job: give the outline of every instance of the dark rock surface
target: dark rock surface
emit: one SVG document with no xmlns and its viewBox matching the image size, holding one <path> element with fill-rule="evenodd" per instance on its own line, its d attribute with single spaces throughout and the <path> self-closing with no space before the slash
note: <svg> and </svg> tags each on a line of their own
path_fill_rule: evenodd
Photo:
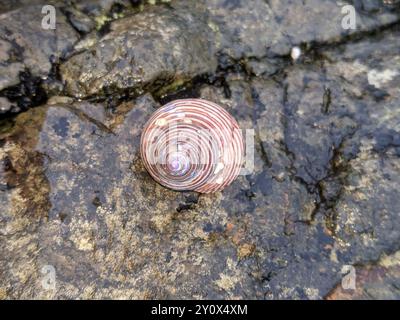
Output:
<svg viewBox="0 0 400 320">
<path fill-rule="evenodd" d="M 56 30 L 42 29 L 42 20 L 44 16 L 41 12 L 43 6 L 38 4 L 24 6 L 0 15 L 0 46 L 1 50 L 0 63 L 0 95 L 8 98 L 12 103 L 11 107 L 4 111 L 0 108 L 0 114 L 12 112 L 13 113 L 19 112 L 29 107 L 45 102 L 45 93 L 41 85 L 52 73 L 52 64 L 67 55 L 72 49 L 74 44 L 78 39 L 77 33 L 67 21 L 65 17 L 59 9 L 56 10 Z"/>
<path fill-rule="evenodd" d="M 0 27 L 8 30 L 0 39 L 0 113 L 8 116 L 0 121 L 0 298 L 132 298 L 278 299 L 399 298 L 400 202 L 400 56 L 399 1 L 353 1 L 357 11 L 357 30 L 341 29 L 341 8 L 333 1 L 236 1 L 206 0 L 202 1 L 74 1 L 71 6 L 57 0 L 57 30 L 47 33 L 40 29 L 41 1 L 33 5 L 20 1 L 0 6 Z M 223 192 L 206 195 L 168 190 L 155 183 L 147 173 L 139 157 L 139 139 L 144 123 L 161 104 L 181 97 L 201 97 L 221 104 L 237 119 L 242 129 L 254 129 L 254 171 L 249 175 L 241 176 Z M 340 287 L 345 265 L 356 266 L 357 289 L 349 292 Z M 43 285 L 42 267 L 53 266 L 56 272 L 56 286 L 52 290 Z M 295 61 L 289 55 L 295 44 L 302 51 Z"/>
<path fill-rule="evenodd" d="M 375 265 L 367 265 L 365 266 L 361 265 L 356 268 L 356 274 L 358 274 L 354 289 L 344 290 L 338 285 L 327 297 L 327 299 L 335 300 L 336 299 L 376 299 L 393 300 L 398 299 L 400 291 L 399 286 L 400 272 L 399 253 L 397 252 L 396 254 L 388 256 L 384 255 L 382 257 Z"/>
<path fill-rule="evenodd" d="M 244 1 L 208 0 L 182 2 L 172 1 L 168 7 L 158 6 L 112 22 L 110 26 L 110 31 L 98 41 L 92 42 L 85 51 L 73 57 L 61 66 L 61 74 L 67 85 L 67 93 L 80 98 L 95 95 L 105 95 L 110 92 L 139 89 L 159 89 L 160 83 L 171 82 L 176 84 L 199 75 L 215 73 L 217 55 L 225 55 L 234 60 L 245 58 L 260 58 L 270 55 L 288 55 L 292 46 L 303 43 L 335 41 L 341 37 L 352 33 L 343 30 L 341 26 L 341 7 L 334 1 L 326 1 L 323 6 L 318 1 L 306 1 L 304 5 L 297 1 L 272 1 L 270 6 L 263 0 Z M 361 13 L 358 22 L 358 32 L 365 32 L 394 23 L 398 18 L 396 14 L 384 11 L 375 13 L 373 19 Z M 300 19 L 308 19 L 314 23 L 305 23 Z M 153 53 L 150 57 L 148 51 Z"/>
<path fill-rule="evenodd" d="M 84 97 L 96 95 L 106 95 L 110 92 L 121 92 L 129 90 L 131 95 L 135 89 L 140 92 L 152 85 L 156 89 L 169 82 L 182 82 L 187 81 L 199 74 L 215 71 L 217 64 L 216 51 L 213 47 L 212 29 L 207 25 L 207 21 L 201 14 L 196 12 L 196 8 L 189 5 L 180 5 L 176 8 L 154 7 L 140 13 L 117 20 L 111 23 L 109 32 L 85 51 L 74 56 L 61 66 L 61 75 L 66 82 L 68 94 L 78 97 Z"/>
</svg>

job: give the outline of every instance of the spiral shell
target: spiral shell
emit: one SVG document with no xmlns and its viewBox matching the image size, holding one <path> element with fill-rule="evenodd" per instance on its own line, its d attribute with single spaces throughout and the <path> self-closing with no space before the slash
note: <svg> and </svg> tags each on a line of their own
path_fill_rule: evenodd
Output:
<svg viewBox="0 0 400 320">
<path fill-rule="evenodd" d="M 146 124 L 141 137 L 141 154 L 144 165 L 151 176 L 163 186 L 179 191 L 190 190 L 205 193 L 220 191 L 232 182 L 239 174 L 242 164 L 244 147 L 242 133 L 236 121 L 226 110 L 214 103 L 200 99 L 182 99 L 169 102 L 154 113 Z"/>
</svg>

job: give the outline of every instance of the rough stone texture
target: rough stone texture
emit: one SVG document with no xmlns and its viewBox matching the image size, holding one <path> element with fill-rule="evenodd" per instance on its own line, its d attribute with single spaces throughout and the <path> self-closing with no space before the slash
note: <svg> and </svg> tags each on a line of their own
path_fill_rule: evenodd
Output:
<svg viewBox="0 0 400 320">
<path fill-rule="evenodd" d="M 66 54 L 71 48 L 78 38 L 74 30 L 66 21 L 65 17 L 60 11 L 56 12 L 56 30 L 46 30 L 42 28 L 41 23 L 44 16 L 41 12 L 43 6 L 39 5 L 27 6 L 4 14 L 0 16 L 0 31 L 2 35 L 2 40 L 9 43 L 16 56 L 14 59 L 22 63 L 34 76 L 43 77 L 47 76 L 51 68 L 50 57 L 59 58 Z"/>
<path fill-rule="evenodd" d="M 9 112 L 12 107 L 11 103 L 8 101 L 9 100 L 3 97 L 0 97 L 0 112 L 3 113 Z"/>
<path fill-rule="evenodd" d="M 343 31 L 340 27 L 340 8 L 335 1 L 173 1 L 167 4 L 143 5 L 133 8 L 123 3 L 115 7 L 115 1 L 76 3 L 66 17 L 82 37 L 60 68 L 61 79 L 53 79 L 46 84 L 46 102 L 32 98 L 41 84 L 28 74 L 13 76 L 11 70 L 24 60 L 13 59 L 14 43 L 0 38 L 0 66 L 7 68 L 8 83 L 22 82 L 0 98 L 0 110 L 10 113 L 12 96 L 26 97 L 42 105 L 0 121 L 0 298 L 95 298 L 314 299 L 399 299 L 400 201 L 400 109 L 399 2 L 384 6 L 380 1 L 354 1 L 359 19 L 356 31 Z M 221 104 L 236 118 L 243 129 L 255 129 L 254 171 L 249 175 L 241 176 L 223 192 L 207 195 L 169 191 L 155 183 L 144 169 L 138 153 L 140 134 L 144 123 L 160 104 L 180 97 L 201 97 Z M 356 290 L 345 290 L 340 286 L 344 265 L 356 266 Z M 48 290 L 43 284 L 42 267 L 52 265 L 56 271 L 56 288 Z M 292 61 L 289 54 L 293 45 L 300 45 L 302 53 L 298 60 Z M 19 10 L 27 10 L 22 3 Z"/>
<path fill-rule="evenodd" d="M 378 261 L 377 265 L 358 266 L 356 270 L 356 276 L 355 288 L 348 288 L 345 290 L 340 286 L 334 289 L 327 297 L 327 299 L 334 300 L 345 300 L 354 299 L 361 300 L 372 299 L 393 300 L 398 299 L 400 292 L 400 258 L 399 251 L 394 254 L 389 256 L 384 256 Z"/>
<path fill-rule="evenodd" d="M 369 7 L 368 4 L 373 2 L 377 3 L 382 1 L 342 1 L 340 2 L 333 0 L 324 1 L 323 4 L 318 0 L 294 1 L 296 0 L 271 0 L 269 2 L 272 9 L 279 24 L 278 30 L 282 35 L 287 37 L 290 44 L 294 45 L 311 42 L 335 42 L 345 36 L 348 36 L 360 32 L 367 32 L 379 27 L 387 25 L 397 21 L 398 17 L 392 10 L 391 6 L 384 6 L 380 3 L 376 5 L 378 8 Z M 345 16 L 342 13 L 342 7 L 347 4 L 354 4 L 356 8 L 356 30 L 344 30 L 342 27 L 342 18 Z"/>
<path fill-rule="evenodd" d="M 346 35 L 355 33 L 354 29 L 346 31 L 341 28 L 342 15 L 340 6 L 334 1 L 326 1 L 322 6 L 318 0 L 308 1 L 274 1 L 268 2 L 260 0 L 247 1 L 243 0 L 228 1 L 224 0 L 209 0 L 205 1 L 172 1 L 167 8 L 158 6 L 110 23 L 110 32 L 97 41 L 90 37 L 80 46 L 86 50 L 70 59 L 61 66 L 61 74 L 67 85 L 68 94 L 78 97 L 105 95 L 110 91 L 130 90 L 131 93 L 152 85 L 159 89 L 159 83 L 168 80 L 179 83 L 197 76 L 214 72 L 216 68 L 216 55 L 226 55 L 233 59 L 250 58 L 254 57 L 259 58 L 269 55 L 287 55 L 293 45 L 310 42 L 333 42 Z M 361 10 L 358 18 L 357 32 L 370 31 L 394 23 L 398 18 L 396 14 L 382 10 L 374 14 L 373 20 Z M 308 18 L 311 23 L 302 20 Z"/>
<path fill-rule="evenodd" d="M 17 2 L 13 8 L 7 8 L 13 10 L 0 14 L 0 96 L 6 97 L 11 103 L 11 107 L 7 108 L 0 107 L 0 114 L 7 113 L 15 113 L 44 102 L 45 92 L 41 85 L 43 81 L 53 75 L 53 63 L 65 57 L 72 49 L 74 43 L 78 40 L 78 36 L 57 6 L 56 13 L 56 30 L 44 30 L 41 24 L 44 16 L 41 11 L 43 5 L 36 3 L 24 6 Z"/>
<path fill-rule="evenodd" d="M 89 49 L 73 57 L 61 66 L 61 73 L 67 85 L 67 92 L 75 96 L 82 97 L 100 94 L 106 94 L 111 91 L 137 90 L 141 91 L 144 87 L 151 85 L 159 88 L 161 83 L 168 81 L 187 81 L 199 74 L 215 71 L 217 63 L 213 41 L 209 36 L 212 32 L 205 19 L 195 9 L 189 10 L 190 6 L 184 6 L 174 9 L 174 8 L 155 7 L 148 10 L 113 22 L 110 27 L 111 31 L 104 36 L 101 40 Z"/>
<path fill-rule="evenodd" d="M 375 7 L 366 5 L 377 1 L 341 1 L 329 0 L 325 1 L 313 0 L 298 1 L 294 0 L 253 0 L 249 1 L 243 0 L 228 1 L 222 0 L 205 0 L 206 6 L 209 11 L 210 19 L 215 30 L 220 39 L 222 51 L 236 59 L 246 57 L 262 57 L 268 55 L 288 55 L 292 46 L 315 42 L 320 43 L 335 42 L 344 37 L 353 35 L 362 32 L 367 32 L 394 23 L 398 20 L 398 16 L 394 11 L 395 7 L 375 3 Z M 341 25 L 343 15 L 341 11 L 343 6 L 355 2 L 355 6 L 357 10 L 357 30 L 344 30 Z"/>
<path fill-rule="evenodd" d="M 68 1 L 54 0 L 50 1 L 40 0 L 31 1 L 19 0 L 0 4 L 0 96 L 6 97 L 12 102 L 12 106 L 6 110 L 1 109 L 0 114 L 9 113 L 18 113 L 28 108 L 45 102 L 45 97 L 62 93 L 63 85 L 60 81 L 58 71 L 60 62 L 66 59 L 80 48 L 75 46 L 80 38 L 91 31 L 100 32 L 113 19 L 120 17 L 122 9 L 131 10 L 136 3 L 126 0 L 88 1 Z M 41 8 L 45 5 L 53 5 L 56 10 L 56 30 L 44 30 L 41 25 L 44 15 Z"/>
</svg>

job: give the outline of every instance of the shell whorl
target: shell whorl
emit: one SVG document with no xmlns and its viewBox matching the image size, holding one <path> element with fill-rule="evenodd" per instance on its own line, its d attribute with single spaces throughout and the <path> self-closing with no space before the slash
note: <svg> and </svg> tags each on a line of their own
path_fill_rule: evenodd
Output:
<svg viewBox="0 0 400 320">
<path fill-rule="evenodd" d="M 242 164 L 244 147 L 242 134 L 237 122 L 226 110 L 214 103 L 200 99 L 182 99 L 170 102 L 160 108 L 154 113 L 146 124 L 141 136 L 141 155 L 144 165 L 151 176 L 162 185 L 175 190 L 186 191 L 190 190 L 205 193 L 220 191 L 232 182 L 239 174 Z"/>
</svg>

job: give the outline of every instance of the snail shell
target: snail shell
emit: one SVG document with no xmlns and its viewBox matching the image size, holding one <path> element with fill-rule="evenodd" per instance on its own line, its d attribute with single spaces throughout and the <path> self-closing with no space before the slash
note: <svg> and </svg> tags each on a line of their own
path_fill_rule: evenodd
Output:
<svg viewBox="0 0 400 320">
<path fill-rule="evenodd" d="M 220 191 L 232 182 L 239 174 L 242 164 L 244 147 L 242 134 L 237 122 L 226 110 L 214 103 L 201 99 L 182 99 L 170 102 L 160 108 L 154 113 L 146 124 L 141 136 L 141 155 L 144 165 L 151 176 L 163 186 L 180 191 L 196 191 L 202 193 L 208 193 Z"/>
</svg>

